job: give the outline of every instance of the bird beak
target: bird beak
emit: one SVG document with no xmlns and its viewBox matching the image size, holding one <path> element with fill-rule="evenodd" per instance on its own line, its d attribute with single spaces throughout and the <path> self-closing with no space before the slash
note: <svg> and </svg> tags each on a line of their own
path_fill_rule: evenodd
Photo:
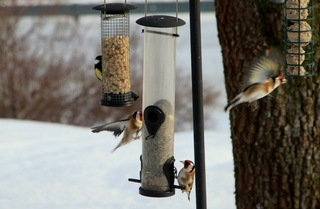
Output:
<svg viewBox="0 0 320 209">
<path fill-rule="evenodd" d="M 283 84 L 287 82 L 287 80 L 281 75 L 279 75 L 278 78 L 280 80 L 281 84 Z"/>
<path fill-rule="evenodd" d="M 179 161 L 183 164 L 184 164 L 184 161 Z"/>
</svg>

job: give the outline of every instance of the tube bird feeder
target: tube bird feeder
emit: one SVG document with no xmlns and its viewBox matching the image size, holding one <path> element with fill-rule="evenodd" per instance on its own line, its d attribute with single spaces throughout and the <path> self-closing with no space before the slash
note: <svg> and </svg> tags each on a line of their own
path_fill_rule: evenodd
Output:
<svg viewBox="0 0 320 209">
<path fill-rule="evenodd" d="M 93 9 L 101 11 L 101 41 L 102 63 L 102 99 L 100 100 L 100 104 L 106 106 L 127 106 L 132 105 L 139 96 L 135 92 L 131 91 L 130 72 L 130 10 L 136 9 L 136 6 L 128 4 L 114 3 L 105 4 L 94 6 Z"/>
<path fill-rule="evenodd" d="M 184 21 L 176 17 L 158 15 L 153 16 L 146 16 L 137 20 L 137 24 L 144 26 L 144 52 L 143 95 L 144 124 L 142 131 L 142 145 L 141 168 L 140 176 L 141 185 L 138 192 L 142 195 L 152 197 L 167 197 L 175 194 L 174 181 L 174 118 L 175 96 L 175 81 L 176 47 L 177 27 L 185 24 Z"/>
<path fill-rule="evenodd" d="M 284 56 L 285 75 L 295 77 L 307 77 L 313 75 L 314 59 L 314 51 L 313 47 L 314 39 L 313 35 L 314 25 L 314 11 L 313 0 L 285 0 L 284 9 L 284 50 L 285 58 Z"/>
</svg>

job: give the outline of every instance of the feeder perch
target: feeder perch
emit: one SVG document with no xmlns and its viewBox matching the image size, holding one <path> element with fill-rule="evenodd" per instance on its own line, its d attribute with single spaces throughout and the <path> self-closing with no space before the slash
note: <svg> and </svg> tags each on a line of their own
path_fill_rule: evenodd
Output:
<svg viewBox="0 0 320 209">
<path fill-rule="evenodd" d="M 141 180 L 141 186 L 138 191 L 142 195 L 152 197 L 167 197 L 175 194 L 174 184 L 174 152 L 174 117 L 175 95 L 175 77 L 176 39 L 179 35 L 177 33 L 177 27 L 185 24 L 184 21 L 176 17 L 159 15 L 153 16 L 146 16 L 137 20 L 137 24 L 144 26 L 143 32 L 144 34 L 144 58 L 143 91 L 144 124 L 142 130 L 142 137 Z"/>
<path fill-rule="evenodd" d="M 93 9 L 101 11 L 101 41 L 102 63 L 102 99 L 100 100 L 100 104 L 106 106 L 127 106 L 132 105 L 139 96 L 135 92 L 131 91 L 130 72 L 130 10 L 138 8 L 134 5 L 117 3 L 111 3 L 109 4 L 105 4 L 94 6 Z"/>
<path fill-rule="evenodd" d="M 284 6 L 284 52 L 285 56 L 284 59 L 285 75 L 295 77 L 304 77 L 313 76 L 314 58 L 314 51 L 313 47 L 314 41 L 313 33 L 314 27 L 314 11 L 313 0 L 286 0 Z"/>
<path fill-rule="evenodd" d="M 183 187 L 179 185 L 174 185 L 175 173 L 176 172 L 171 172 L 175 170 L 174 163 L 175 160 L 173 156 L 166 161 L 163 167 L 163 171 L 166 177 L 169 184 L 171 190 L 178 189 L 182 189 Z M 141 172 L 140 175 L 140 179 L 136 179 L 130 178 L 127 180 L 129 181 L 137 183 L 141 183 Z M 141 166 L 141 170 L 143 170 L 142 166 L 143 166 L 142 160 L 142 156 L 140 156 Z M 154 192 L 153 194 L 154 198 L 155 196 L 158 197 L 157 194 L 158 196 L 158 192 Z M 161 193 L 159 193 L 160 195 L 159 197 L 162 197 L 163 194 Z"/>
</svg>

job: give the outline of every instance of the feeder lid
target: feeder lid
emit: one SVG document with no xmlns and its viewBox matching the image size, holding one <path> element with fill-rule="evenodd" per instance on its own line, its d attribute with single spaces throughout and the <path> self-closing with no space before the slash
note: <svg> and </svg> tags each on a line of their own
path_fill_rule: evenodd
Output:
<svg viewBox="0 0 320 209">
<path fill-rule="evenodd" d="M 153 16 L 148 16 L 141 18 L 136 21 L 136 23 L 143 26 L 152 27 L 166 28 L 175 27 L 181 26 L 185 24 L 185 21 L 176 17 L 169 16 L 163 15 L 155 15 Z"/>
<path fill-rule="evenodd" d="M 106 14 L 121 14 L 129 12 L 129 11 L 137 8 L 137 6 L 129 4 L 115 3 L 110 3 L 108 4 L 97 5 L 93 7 L 91 7 L 95 10 L 99 10 L 103 13 L 104 12 L 106 12 Z"/>
</svg>

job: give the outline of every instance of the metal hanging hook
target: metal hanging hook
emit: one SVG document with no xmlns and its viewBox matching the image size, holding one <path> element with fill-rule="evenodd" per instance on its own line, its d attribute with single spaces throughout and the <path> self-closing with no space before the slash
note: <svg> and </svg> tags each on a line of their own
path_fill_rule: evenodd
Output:
<svg viewBox="0 0 320 209">
<path fill-rule="evenodd" d="M 176 0 L 176 21 L 178 21 L 178 0 Z"/>
<path fill-rule="evenodd" d="M 144 10 L 145 14 L 145 18 L 147 15 L 147 0 L 145 0 L 145 6 Z"/>
<path fill-rule="evenodd" d="M 106 17 L 106 0 L 104 0 L 104 17 Z"/>
<path fill-rule="evenodd" d="M 176 21 L 178 21 L 178 0 L 176 0 Z M 144 10 L 145 14 L 145 18 L 147 15 L 147 4 L 148 4 L 147 0 L 145 0 L 145 6 Z"/>
</svg>

